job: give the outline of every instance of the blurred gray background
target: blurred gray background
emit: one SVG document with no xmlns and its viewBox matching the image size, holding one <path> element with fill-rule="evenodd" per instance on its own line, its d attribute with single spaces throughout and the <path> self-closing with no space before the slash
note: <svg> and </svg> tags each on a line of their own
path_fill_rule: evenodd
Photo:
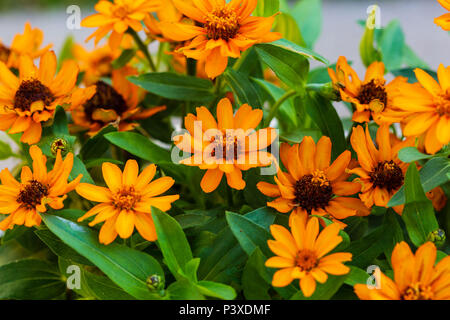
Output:
<svg viewBox="0 0 450 320">
<path fill-rule="evenodd" d="M 354 62 L 353 66 L 361 77 L 364 75 L 364 68 L 359 57 L 359 43 L 364 29 L 357 24 L 357 20 L 365 19 L 368 6 L 376 4 L 381 8 L 381 23 L 383 27 L 394 18 L 399 20 L 405 34 L 406 43 L 435 71 L 439 64 L 450 65 L 450 35 L 434 24 L 434 18 L 445 13 L 445 9 L 440 6 L 436 0 L 388 0 L 374 1 L 352 0 L 323 0 L 323 22 L 321 36 L 313 49 L 334 63 L 341 54 Z M 45 5 L 53 3 L 60 6 L 41 7 L 37 5 L 40 1 L 33 0 L 34 6 L 30 7 L 23 4 L 25 0 L 0 0 L 0 40 L 6 44 L 10 44 L 16 32 L 23 32 L 24 22 L 29 21 L 33 27 L 38 27 L 44 31 L 44 44 L 53 43 L 55 49 L 58 53 L 67 35 L 73 35 L 77 42 L 83 42 L 94 29 L 69 30 L 66 26 L 67 13 L 65 8 L 70 4 L 78 4 L 81 8 L 81 13 L 83 18 L 93 13 L 93 5 L 86 0 L 58 1 L 53 0 L 41 1 Z M 11 169 L 17 161 L 13 159 L 0 161 L 0 170 L 7 167 Z M 8 139 L 4 133 L 0 131 L 0 139 L 4 140 Z M 87 45 L 92 48 L 92 41 Z"/>
</svg>

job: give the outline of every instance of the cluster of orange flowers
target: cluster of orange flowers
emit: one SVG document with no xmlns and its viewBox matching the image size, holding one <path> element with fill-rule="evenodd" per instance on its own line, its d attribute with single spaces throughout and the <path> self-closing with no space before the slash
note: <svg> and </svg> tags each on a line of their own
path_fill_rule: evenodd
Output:
<svg viewBox="0 0 450 320">
<path fill-rule="evenodd" d="M 0 174 L 0 213 L 9 215 L 0 224 L 2 231 L 17 225 L 38 226 L 47 205 L 56 210 L 61 209 L 68 192 L 75 190 L 82 197 L 98 203 L 78 220 L 96 216 L 88 225 L 103 223 L 99 235 L 100 243 L 109 244 L 119 236 L 125 239 L 132 235 L 135 227 L 145 240 L 155 241 L 157 237 L 151 214 L 151 205 L 167 212 L 180 195 L 160 196 L 172 187 L 174 180 L 169 177 L 155 178 L 157 167 L 151 163 L 140 174 L 137 162 L 129 159 L 122 170 L 112 163 L 103 163 L 102 171 L 107 188 L 80 182 L 81 176 L 68 182 L 73 163 L 73 154 L 69 153 L 63 160 L 59 150 L 52 170 L 47 173 L 46 158 L 35 144 L 40 141 L 43 123 L 52 119 L 58 104 L 70 111 L 74 122 L 72 130 L 86 130 L 93 135 L 110 123 L 117 123 L 119 130 L 131 130 L 137 126 L 136 120 L 147 118 L 165 109 L 163 105 L 147 109 L 139 105 L 145 93 L 125 78 L 139 72 L 129 65 L 113 70 L 110 63 L 120 55 L 121 49 L 132 46 L 127 34 L 143 30 L 153 38 L 171 43 L 174 57 L 186 64 L 185 58 L 196 59 L 208 78 L 216 78 L 226 70 L 229 57 L 236 58 L 254 44 L 278 40 L 282 36 L 271 31 L 275 17 L 252 17 L 258 0 L 173 0 L 162 6 L 160 0 L 100 0 L 95 7 L 98 13 L 85 19 L 82 26 L 98 28 L 88 39 L 95 38 L 96 43 L 109 34 L 108 45 L 89 52 L 77 44 L 72 54 L 79 63 L 68 59 L 57 72 L 56 55 L 48 47 L 41 48 L 43 32 L 26 25 L 24 34 L 16 37 L 10 48 L 0 45 L 0 130 L 22 134 L 21 141 L 29 145 L 34 168 L 23 167 L 19 183 L 6 168 Z M 438 66 L 438 82 L 421 69 L 415 69 L 418 83 L 410 84 L 406 78 L 398 77 L 386 85 L 383 62 L 375 62 L 369 66 L 363 82 L 343 57 L 339 57 L 335 71 L 330 69 L 329 74 L 341 98 L 354 106 L 353 122 L 366 124 L 372 120 L 379 124 L 375 145 L 366 126 L 354 126 L 350 141 L 358 159 L 352 159 L 348 149 L 331 162 L 331 139 L 323 136 L 316 144 L 311 137 L 305 137 L 300 144 L 282 144 L 280 150 L 281 164 L 265 149 L 272 145 L 277 135 L 274 128 L 266 128 L 255 131 L 263 117 L 263 111 L 244 104 L 234 113 L 231 101 L 225 97 L 217 104 L 216 119 L 206 107 L 198 107 L 195 114 L 188 114 L 184 120 L 187 133 L 178 137 L 176 144 L 178 148 L 192 155 L 180 164 L 195 166 L 206 171 L 201 181 L 201 189 L 207 193 L 217 189 L 224 176 L 229 187 L 242 191 L 246 185 L 241 171 L 276 163 L 277 169 L 273 184 L 259 181 L 257 187 L 265 195 L 275 199 L 266 204 L 282 213 L 290 213 L 289 224 L 291 231 L 277 224 L 271 227 L 273 238 L 267 243 L 276 256 L 267 260 L 266 266 L 281 269 L 274 274 L 272 285 L 279 287 L 286 286 L 295 279 L 300 279 L 300 288 L 305 296 L 312 296 L 317 282 L 324 283 L 329 275 L 345 275 L 350 269 L 342 263 L 352 260 L 351 254 L 343 252 L 329 253 L 343 240 L 339 233 L 346 225 L 342 220 L 352 216 L 368 216 L 373 206 L 387 207 L 388 202 L 403 184 L 408 165 L 398 158 L 399 149 L 417 144 L 421 150 L 433 155 L 450 142 L 450 67 Z M 436 249 L 432 243 L 425 243 L 414 255 L 405 243 L 399 243 L 392 254 L 396 282 L 382 275 L 382 290 L 367 291 L 362 285 L 354 287 L 358 297 L 366 299 L 384 298 L 389 299 L 450 298 L 450 258 L 446 258 L 434 267 Z M 442 190 L 436 189 L 432 193 L 433 204 L 438 211 L 446 204 Z M 406 139 L 400 140 L 388 130 L 393 123 L 400 123 Z M 449 18 L 447 14 L 435 20 L 444 29 L 450 27 Z M 78 87 L 76 83 L 80 69 L 84 74 L 84 87 Z M 200 133 L 209 138 L 197 140 L 195 130 L 201 123 Z M 230 145 L 235 152 L 233 158 L 224 157 Z M 450 9 L 449 1 L 438 0 L 445 8 Z M 111 77 L 111 84 L 101 81 L 102 77 Z M 402 205 L 394 208 L 398 214 L 402 214 Z M 35 66 L 33 60 L 40 57 L 39 68 Z M 333 223 L 324 226 L 327 218 Z M 11 69 L 18 69 L 17 77 Z M 349 180 L 353 173 L 357 178 Z"/>
</svg>

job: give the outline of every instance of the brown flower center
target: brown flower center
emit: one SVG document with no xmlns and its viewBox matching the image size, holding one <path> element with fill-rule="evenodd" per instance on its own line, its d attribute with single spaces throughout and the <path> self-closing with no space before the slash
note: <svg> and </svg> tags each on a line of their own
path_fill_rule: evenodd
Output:
<svg viewBox="0 0 450 320">
<path fill-rule="evenodd" d="M 315 268 L 318 264 L 318 260 L 314 252 L 309 250 L 304 249 L 306 250 L 302 250 L 297 253 L 296 261 L 296 265 L 303 271 L 309 271 Z"/>
<path fill-rule="evenodd" d="M 324 173 L 320 170 L 316 170 L 312 174 L 306 175 L 296 182 L 295 187 L 294 195 L 296 196 L 295 200 L 299 206 L 306 210 L 310 213 L 312 209 L 325 208 L 333 196 L 332 188 L 328 179 Z"/>
<path fill-rule="evenodd" d="M 49 106 L 56 100 L 49 88 L 44 85 L 37 79 L 33 79 L 31 80 L 26 80 L 22 81 L 15 95 L 14 104 L 14 108 L 20 109 L 22 111 L 29 111 L 33 102 L 42 101 L 45 106 Z"/>
<path fill-rule="evenodd" d="M 242 139 L 238 136 L 231 134 L 227 133 L 225 137 L 220 136 L 222 135 L 217 135 L 213 138 L 214 148 L 211 153 L 211 156 L 217 159 L 232 159 L 237 160 L 243 151 L 243 143 Z"/>
<path fill-rule="evenodd" d="M 207 33 L 207 38 L 217 40 L 220 39 L 227 40 L 236 36 L 240 27 L 238 19 L 236 12 L 225 7 L 221 7 L 216 9 L 205 17 L 205 25 Z"/>
<path fill-rule="evenodd" d="M 49 192 L 48 186 L 43 184 L 40 182 L 35 180 L 31 180 L 20 192 L 16 202 L 22 203 L 25 207 L 30 209 L 34 208 L 38 205 L 41 204 L 42 198 L 48 196 Z"/>
<path fill-rule="evenodd" d="M 448 92 L 440 95 L 436 98 L 435 99 L 436 109 L 437 113 L 441 116 L 445 116 L 450 117 L 450 91 Z"/>
<path fill-rule="evenodd" d="M 368 104 L 370 109 L 375 112 L 379 112 L 383 111 L 385 106 L 387 102 L 387 94 L 384 88 L 384 86 L 377 83 L 372 79 L 370 82 L 363 85 L 362 86 L 357 97 L 357 98 L 361 104 Z"/>
<path fill-rule="evenodd" d="M 113 203 L 114 207 L 120 210 L 129 210 L 133 209 L 136 203 L 140 201 L 140 194 L 138 194 L 135 190 L 133 186 L 129 187 L 126 187 L 116 193 L 113 197 Z"/>
<path fill-rule="evenodd" d="M 8 60 L 11 53 L 11 50 L 7 47 L 1 44 L 0 45 L 0 61 L 7 63 Z"/>
<path fill-rule="evenodd" d="M 390 192 L 390 191 L 398 189 L 402 186 L 404 181 L 404 177 L 403 173 L 401 169 L 395 162 L 391 160 L 389 161 L 379 162 L 376 168 L 369 174 L 370 180 L 373 184 L 374 187 L 378 186 L 378 187 L 386 189 Z"/>
<path fill-rule="evenodd" d="M 419 283 L 418 283 L 411 285 L 406 288 L 401 295 L 402 300 L 431 300 L 433 297 L 433 292 L 431 287 L 426 285 L 423 285 Z"/>
<path fill-rule="evenodd" d="M 128 108 L 125 100 L 113 87 L 102 81 L 98 81 L 95 85 L 96 85 L 96 92 L 93 97 L 88 100 L 83 106 L 86 117 L 92 121 L 94 121 L 93 116 L 94 111 L 98 109 L 114 110 L 118 115 L 123 114 Z"/>
</svg>

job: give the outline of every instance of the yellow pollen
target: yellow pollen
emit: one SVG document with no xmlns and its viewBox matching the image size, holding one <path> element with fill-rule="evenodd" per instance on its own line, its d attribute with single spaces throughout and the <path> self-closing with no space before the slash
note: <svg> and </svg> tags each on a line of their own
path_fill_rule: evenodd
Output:
<svg viewBox="0 0 450 320">
<path fill-rule="evenodd" d="M 312 175 L 311 182 L 317 184 L 322 187 L 325 186 L 329 186 L 330 184 L 330 183 L 327 177 L 322 170 L 314 170 L 312 173 Z"/>
<path fill-rule="evenodd" d="M 296 261 L 296 265 L 303 271 L 309 271 L 313 269 L 317 266 L 318 262 L 316 255 L 314 252 L 306 249 L 302 250 L 297 253 Z"/>
<path fill-rule="evenodd" d="M 408 286 L 403 292 L 401 296 L 403 300 L 431 300 L 433 297 L 433 292 L 431 288 L 431 286 L 425 285 L 423 285 L 419 283 L 415 283 L 415 284 Z"/>
<path fill-rule="evenodd" d="M 117 192 L 116 193 L 113 197 L 113 204 L 117 209 L 124 210 L 132 210 L 137 202 L 139 202 L 140 198 L 140 196 L 135 190 L 133 186 L 129 187 L 125 187 L 121 190 Z"/>
<path fill-rule="evenodd" d="M 208 38 L 216 40 L 220 39 L 227 40 L 235 37 L 240 27 L 237 15 L 235 11 L 231 10 L 226 7 L 220 7 L 211 12 L 206 15 L 205 20 L 205 26 L 207 33 Z"/>
</svg>

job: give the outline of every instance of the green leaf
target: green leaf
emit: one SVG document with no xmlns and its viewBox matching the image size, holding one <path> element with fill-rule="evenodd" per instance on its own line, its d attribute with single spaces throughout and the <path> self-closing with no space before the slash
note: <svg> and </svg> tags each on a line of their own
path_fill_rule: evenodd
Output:
<svg viewBox="0 0 450 320">
<path fill-rule="evenodd" d="M 324 98 L 315 92 L 308 92 L 307 98 L 304 102 L 306 105 L 306 111 L 316 124 L 325 136 L 329 137 L 332 142 L 332 159 L 336 159 L 339 155 L 347 149 L 347 143 L 345 138 L 343 126 L 339 116 L 330 101 Z"/>
<path fill-rule="evenodd" d="M 62 64 L 65 60 L 72 59 L 73 59 L 73 55 L 72 51 L 74 43 L 74 39 L 72 35 L 69 35 L 65 40 L 58 55 L 58 65 L 57 69 L 59 70 L 61 68 Z"/>
<path fill-rule="evenodd" d="M 374 28 L 368 28 L 366 25 L 365 30 L 363 36 L 360 43 L 360 55 L 363 62 L 366 67 L 367 67 L 371 64 L 376 61 L 380 61 L 381 59 L 381 55 L 379 51 L 374 48 Z"/>
<path fill-rule="evenodd" d="M 185 271 L 186 264 L 193 258 L 190 246 L 182 229 L 176 220 L 166 213 L 152 206 L 152 215 L 158 238 L 158 243 L 168 267 L 172 274 L 179 280 L 179 276 L 178 269 Z"/>
<path fill-rule="evenodd" d="M 280 39 L 280 40 L 275 41 L 268 44 L 260 44 L 256 45 L 257 48 L 261 46 L 269 45 L 278 47 L 292 52 L 305 57 L 309 59 L 313 59 L 318 61 L 327 65 L 329 65 L 329 61 L 325 58 L 317 53 L 311 50 L 298 45 L 288 40 L 284 39 Z"/>
<path fill-rule="evenodd" d="M 106 246 L 99 243 L 98 234 L 91 229 L 80 225 L 68 220 L 52 215 L 42 215 L 43 220 L 47 227 L 65 243 L 97 266 L 101 270 L 114 282 L 122 288 L 128 293 L 138 299 L 160 299 L 159 295 L 150 292 L 145 282 L 149 276 L 156 274 L 163 278 L 164 274 L 162 269 L 157 260 L 145 253 L 126 247 L 126 246 L 113 243 Z"/>
<path fill-rule="evenodd" d="M 424 154 L 418 151 L 416 147 L 405 147 L 399 151 L 398 156 L 401 161 L 408 163 L 414 162 L 419 160 L 428 159 L 432 157 L 432 155 L 430 155 Z"/>
<path fill-rule="evenodd" d="M 231 287 L 227 285 L 215 282 L 209 281 L 199 281 L 197 285 L 197 287 L 202 294 L 206 296 L 213 297 L 225 300 L 232 300 L 236 298 L 236 294 L 235 290 Z"/>
<path fill-rule="evenodd" d="M 157 164 L 161 162 L 170 162 L 170 155 L 168 151 L 158 146 L 152 142 L 147 138 L 140 134 L 132 132 L 112 132 L 105 135 L 104 136 L 108 141 L 122 149 L 132 154 L 150 162 Z"/>
<path fill-rule="evenodd" d="M 321 0 L 300 0 L 297 4 L 292 11 L 292 16 L 295 18 L 303 36 L 304 40 L 309 48 L 313 48 L 315 43 L 319 37 L 321 32 L 322 22 L 322 15 Z"/>
<path fill-rule="evenodd" d="M 52 129 L 53 133 L 56 135 L 69 135 L 68 124 L 67 116 L 65 111 L 61 106 L 57 106 L 53 120 Z"/>
<path fill-rule="evenodd" d="M 112 62 L 112 67 L 115 69 L 119 69 L 123 67 L 135 56 L 136 52 L 136 50 L 134 49 L 127 49 L 123 50 L 120 56 Z"/>
<path fill-rule="evenodd" d="M 30 259 L 21 260 L 4 265 L 0 267 L 0 299 L 10 299 L 43 300 L 55 298 L 63 294 L 66 287 L 61 276 L 53 266 L 42 260 Z"/>
<path fill-rule="evenodd" d="M 300 46 L 305 47 L 306 45 L 296 21 L 291 14 L 285 12 L 282 14 L 277 16 L 275 22 L 275 26 L 273 30 L 275 32 L 279 32 L 282 34 L 283 38 L 296 44 Z"/>
<path fill-rule="evenodd" d="M 262 103 L 257 90 L 254 85 L 250 80 L 247 75 L 241 73 L 230 68 L 225 71 L 224 76 L 225 80 L 230 87 L 234 94 L 237 99 L 239 106 L 246 103 L 255 108 L 262 108 Z"/>
<path fill-rule="evenodd" d="M 345 280 L 345 284 L 349 285 L 353 287 L 356 284 L 366 284 L 368 279 L 370 276 L 367 272 L 362 269 L 359 268 L 354 266 L 350 266 L 350 271 Z"/>
<path fill-rule="evenodd" d="M 265 17 L 269 17 L 273 15 L 278 12 L 279 8 L 279 0 L 262 0 L 258 1 L 257 6 L 254 13 L 255 16 Z"/>
<path fill-rule="evenodd" d="M 450 159 L 441 157 L 437 157 L 431 159 L 424 165 L 420 171 L 420 182 L 425 193 L 439 186 L 444 184 L 450 180 Z M 392 207 L 397 206 L 405 203 L 405 188 L 403 185 L 397 192 L 390 200 L 387 206 Z"/>
<path fill-rule="evenodd" d="M 398 20 L 392 20 L 386 27 L 383 31 L 380 41 L 379 45 L 382 53 L 382 60 L 385 65 L 387 70 L 393 70 L 398 69 L 402 66 L 403 62 L 403 50 L 405 45 L 405 41 L 403 32 L 401 28 Z"/>
<path fill-rule="evenodd" d="M 172 73 L 164 72 L 162 73 L 153 73 L 145 74 L 135 77 L 136 76 L 128 77 L 129 81 L 156 95 L 169 99 L 186 101 L 211 102 L 214 98 L 212 81 L 195 77 L 176 74 Z"/>
<path fill-rule="evenodd" d="M 201 226 L 208 222 L 211 218 L 200 213 L 197 213 L 193 212 L 191 213 L 187 213 L 174 216 L 174 219 L 179 223 L 182 228 L 183 229 L 184 229 Z"/>
<path fill-rule="evenodd" d="M 405 223 L 408 234 L 412 242 L 418 247 L 427 241 L 428 234 L 433 231 L 439 228 L 432 203 L 426 196 L 420 182 L 419 174 L 415 163 L 412 163 L 408 169 L 405 178 L 405 194 L 406 200 L 404 209 L 402 214 L 402 218 Z"/>
<path fill-rule="evenodd" d="M 267 291 L 271 288 L 270 282 L 271 280 L 267 270 L 264 264 L 265 257 L 263 255 L 261 251 L 258 246 L 253 252 L 248 259 L 243 271 L 242 278 L 242 285 L 244 297 L 248 300 L 270 300 L 270 296 Z"/>
<path fill-rule="evenodd" d="M 289 86 L 294 88 L 303 89 L 304 85 L 306 82 L 309 69 L 309 62 L 303 54 L 275 45 L 271 44 L 259 44 L 255 46 L 257 52 L 262 61 L 270 67 L 275 73 L 279 79 Z"/>
<path fill-rule="evenodd" d="M 103 137 L 108 133 L 115 132 L 118 130 L 113 125 L 109 125 L 100 130 L 97 134 L 85 142 L 80 151 L 80 155 L 85 161 L 91 159 L 95 159 L 100 157 L 109 149 L 109 145 L 108 141 Z"/>
<path fill-rule="evenodd" d="M 266 256 L 270 256 L 272 254 L 267 245 L 267 240 L 271 238 L 271 236 L 269 232 L 251 220 L 241 215 L 231 212 L 226 212 L 226 218 L 231 230 L 245 252 L 250 256 L 258 246 Z"/>
<path fill-rule="evenodd" d="M 3 141 L 0 141 L 0 160 L 4 160 L 7 159 L 13 155 L 12 149 L 11 148 L 9 144 Z"/>
<path fill-rule="evenodd" d="M 86 283 L 89 287 L 89 288 L 98 299 L 103 300 L 134 300 L 133 296 L 129 295 L 108 278 L 106 277 L 96 275 L 90 272 L 84 272 L 85 279 Z"/>
<path fill-rule="evenodd" d="M 298 291 L 295 295 L 291 297 L 291 300 L 307 300 L 305 299 L 314 300 L 328 300 L 333 297 L 333 296 L 339 289 L 344 283 L 348 275 L 339 276 L 329 275 L 328 274 L 328 278 L 326 282 L 322 284 L 318 282 L 316 289 L 312 295 L 308 298 L 303 295 L 302 291 Z"/>
<path fill-rule="evenodd" d="M 172 283 L 167 289 L 168 293 L 168 297 L 172 300 L 205 300 L 205 298 L 197 286 L 197 285 L 191 282 L 185 278 L 182 278 Z"/>
<path fill-rule="evenodd" d="M 94 184 L 94 182 L 92 178 L 86 168 L 82 160 L 77 156 L 75 156 L 74 159 L 72 170 L 69 176 L 69 179 L 72 180 L 76 178 L 79 174 L 82 174 L 81 182 Z"/>
</svg>

